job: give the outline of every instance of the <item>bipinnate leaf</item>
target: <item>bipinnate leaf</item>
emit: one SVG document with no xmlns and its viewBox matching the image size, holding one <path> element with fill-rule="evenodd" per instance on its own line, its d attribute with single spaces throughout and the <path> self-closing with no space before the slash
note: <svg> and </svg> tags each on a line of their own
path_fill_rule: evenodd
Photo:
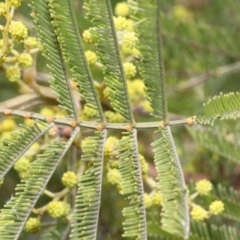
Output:
<svg viewBox="0 0 240 240">
<path fill-rule="evenodd" d="M 8 172 L 14 164 L 29 148 L 34 143 L 49 130 L 52 126 L 52 124 L 47 124 L 43 122 L 38 121 L 31 127 L 21 126 L 24 128 L 19 131 L 11 134 L 11 138 L 9 139 L 3 139 L 2 142 L 3 142 L 0 148 L 0 179 L 4 177 Z"/>
<path fill-rule="evenodd" d="M 163 199 L 162 206 L 161 221 L 162 225 L 162 229 L 170 233 L 174 234 L 188 240 L 189 232 L 189 209 L 187 199 L 187 190 L 185 184 L 184 177 L 179 159 L 176 150 L 174 142 L 172 136 L 171 131 L 169 126 L 160 129 L 159 131 L 163 136 L 152 143 L 153 147 L 154 155 L 154 161 L 158 175 L 158 181 L 159 191 Z"/>
<path fill-rule="evenodd" d="M 59 163 L 64 156 L 74 140 L 76 136 L 81 129 L 77 127 L 73 132 L 68 142 L 63 142 L 55 141 L 47 146 L 44 153 L 39 154 L 36 160 L 32 163 L 27 177 L 23 178 L 21 182 L 17 185 L 16 190 L 15 196 L 10 199 L 5 205 L 1 212 L 0 217 L 0 227 L 1 239 L 6 239 L 17 240 L 32 209 L 41 195 L 43 190 L 46 186 L 51 177 Z"/>
<path fill-rule="evenodd" d="M 64 60 L 59 41 L 58 37 L 55 32 L 55 28 L 57 28 L 53 23 L 53 18 L 52 18 L 48 0 L 33 0 L 31 3 L 32 9 L 34 13 L 35 24 L 40 42 L 43 49 L 43 53 L 49 62 L 48 66 L 53 78 L 50 81 L 51 87 L 53 92 L 56 96 L 61 108 L 67 111 L 70 117 L 78 118 L 75 103 L 74 96 L 73 96 L 67 71 L 67 67 Z"/>
<path fill-rule="evenodd" d="M 106 129 L 101 132 L 96 132 L 94 136 L 87 138 L 86 143 L 82 148 L 83 149 L 83 153 L 81 161 L 86 161 L 92 164 L 79 179 L 77 197 L 76 197 L 74 213 L 72 219 L 72 228 L 70 236 L 70 239 L 97 239 L 97 230 L 98 220 L 100 208 L 100 204 L 102 185 L 103 162 L 104 154 L 104 146 L 106 138 L 107 133 Z"/>
<path fill-rule="evenodd" d="M 87 16 L 89 20 L 91 20 L 97 32 L 96 43 L 98 56 L 100 61 L 104 67 L 104 79 L 109 89 L 109 97 L 111 104 L 115 111 L 119 113 L 128 123 L 134 123 L 134 117 L 132 111 L 128 93 L 126 79 L 119 49 L 118 42 L 113 20 L 112 8 L 110 0 L 104 0 L 100 1 L 96 0 L 86 0 L 84 4 L 87 11 Z"/>
<path fill-rule="evenodd" d="M 137 239 L 147 239 L 146 212 L 144 202 L 144 193 L 142 175 L 137 144 L 137 135 L 136 128 L 130 132 L 123 132 L 124 136 L 119 142 L 117 146 L 117 150 L 119 153 L 118 157 L 119 159 L 119 170 L 121 174 L 121 184 L 120 182 L 121 190 L 121 194 L 125 196 L 129 203 L 129 206 L 124 208 L 122 212 L 125 219 L 123 223 L 123 231 L 124 229 L 123 237 L 129 237 Z"/>
<path fill-rule="evenodd" d="M 214 121 L 217 119 L 223 120 L 224 119 L 236 119 L 240 117 L 240 93 L 238 92 L 235 93 L 233 92 L 226 94 L 221 94 L 212 98 L 208 102 L 204 104 L 203 109 L 204 113 L 202 116 L 198 116 L 196 119 L 198 123 L 205 124 L 209 124 L 213 125 Z"/>
</svg>

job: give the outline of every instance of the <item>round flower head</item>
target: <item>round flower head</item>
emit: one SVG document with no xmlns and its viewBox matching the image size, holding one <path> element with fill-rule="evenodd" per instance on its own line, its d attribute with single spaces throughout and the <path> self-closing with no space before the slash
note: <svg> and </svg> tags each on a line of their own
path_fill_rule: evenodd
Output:
<svg viewBox="0 0 240 240">
<path fill-rule="evenodd" d="M 20 6 L 21 4 L 21 0 L 9 0 L 11 6 L 12 6 L 16 8 Z"/>
<path fill-rule="evenodd" d="M 8 81 L 14 82 L 19 80 L 21 76 L 21 73 L 19 67 L 15 66 L 9 66 L 6 70 L 6 77 L 10 80 Z"/>
<path fill-rule="evenodd" d="M 208 195 L 212 189 L 212 185 L 211 182 L 205 179 L 201 180 L 196 183 L 196 191 L 201 195 Z"/>
<path fill-rule="evenodd" d="M 163 201 L 163 197 L 161 196 L 159 192 L 155 192 L 151 195 L 152 203 L 153 205 L 160 206 Z"/>
<path fill-rule="evenodd" d="M 33 62 L 32 56 L 30 54 L 26 53 L 23 53 L 19 55 L 17 59 L 20 67 L 23 68 L 25 68 L 31 66 Z"/>
<path fill-rule="evenodd" d="M 119 2 L 121 3 L 117 3 L 115 9 L 115 13 L 118 17 L 119 16 L 125 17 L 129 15 L 130 10 L 128 4 L 125 2 Z"/>
<path fill-rule="evenodd" d="M 118 113 L 110 111 L 105 111 L 104 114 L 108 122 L 113 123 L 119 123 L 124 121 L 124 118 Z"/>
<path fill-rule="evenodd" d="M 115 137 L 111 136 L 106 139 L 105 148 L 104 155 L 107 156 L 111 156 L 114 152 L 115 150 L 116 152 L 116 146 L 119 141 L 120 140 Z"/>
<path fill-rule="evenodd" d="M 65 210 L 64 205 L 62 201 L 53 201 L 48 204 L 47 210 L 50 216 L 54 218 L 58 218 L 64 216 L 65 214 Z"/>
<path fill-rule="evenodd" d="M 72 188 L 76 186 L 78 182 L 78 180 L 77 176 L 74 172 L 70 171 L 68 171 L 64 173 L 61 180 L 62 180 L 63 185 L 69 188 Z"/>
<path fill-rule="evenodd" d="M 25 226 L 25 230 L 30 233 L 36 233 L 40 231 L 41 229 L 41 223 L 39 219 L 37 218 L 32 218 L 32 217 L 28 219 Z"/>
<path fill-rule="evenodd" d="M 118 16 L 120 17 L 114 17 L 114 23 L 116 31 L 122 30 L 126 30 L 128 26 L 128 22 L 126 18 L 124 17 Z"/>
<path fill-rule="evenodd" d="M 209 207 L 209 210 L 211 214 L 216 215 L 217 215 L 223 212 L 224 210 L 224 205 L 222 201 L 221 201 L 215 200 L 217 201 L 212 202 Z"/>
<path fill-rule="evenodd" d="M 131 31 L 132 32 L 126 32 L 123 36 L 123 45 L 127 46 L 125 47 L 133 48 L 135 47 L 138 41 L 138 37 L 137 37 L 136 33 Z"/>
<path fill-rule="evenodd" d="M 27 37 L 24 41 L 25 46 L 31 48 L 35 48 L 39 46 L 39 43 L 35 37 Z"/>
<path fill-rule="evenodd" d="M 115 185 L 120 184 L 121 180 L 121 174 L 118 169 L 114 168 L 115 169 L 109 169 L 107 173 L 107 181 L 112 184 Z"/>
<path fill-rule="evenodd" d="M 30 162 L 27 158 L 23 157 L 21 157 L 14 165 L 14 169 L 19 172 L 27 172 L 30 168 Z"/>
<path fill-rule="evenodd" d="M 208 212 L 201 207 L 199 206 L 194 206 L 191 212 L 190 213 L 191 216 L 193 220 L 198 221 L 203 221 L 203 220 L 208 218 Z"/>
<path fill-rule="evenodd" d="M 12 36 L 13 39 L 20 42 L 27 38 L 28 34 L 28 31 L 25 25 L 20 21 L 11 21 L 9 28 L 9 31 Z"/>
<path fill-rule="evenodd" d="M 11 131 L 15 129 L 16 128 L 16 124 L 14 120 L 12 119 L 7 118 L 3 120 L 0 125 L 0 131 Z"/>
<path fill-rule="evenodd" d="M 83 41 L 87 43 L 93 43 L 93 39 L 91 31 L 88 29 L 89 30 L 84 30 L 83 35 L 82 33 L 83 39 Z"/>
<path fill-rule="evenodd" d="M 137 71 L 136 66 L 135 66 L 130 62 L 125 62 L 127 63 L 123 63 L 123 66 L 125 74 L 127 78 L 131 78 L 135 76 Z"/>
<path fill-rule="evenodd" d="M 89 64 L 90 66 L 91 64 L 94 65 L 95 64 L 97 60 L 97 56 L 95 52 L 89 50 L 85 52 L 85 54 L 87 61 Z"/>
</svg>

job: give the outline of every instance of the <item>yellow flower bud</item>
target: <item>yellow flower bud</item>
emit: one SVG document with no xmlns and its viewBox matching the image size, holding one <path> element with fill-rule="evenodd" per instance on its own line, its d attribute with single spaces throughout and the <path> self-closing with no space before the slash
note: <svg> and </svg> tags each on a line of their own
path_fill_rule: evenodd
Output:
<svg viewBox="0 0 240 240">
<path fill-rule="evenodd" d="M 223 212 L 224 210 L 224 205 L 222 201 L 221 201 L 215 200 L 217 201 L 212 202 L 209 207 L 209 210 L 211 214 L 216 215 L 217 215 Z"/>
<path fill-rule="evenodd" d="M 205 179 L 201 180 L 196 183 L 196 191 L 201 195 L 208 195 L 212 189 L 212 185 L 211 182 Z"/>
<path fill-rule="evenodd" d="M 9 31 L 12 36 L 12 38 L 19 42 L 22 41 L 27 38 L 28 35 L 28 31 L 25 25 L 20 21 L 11 21 L 9 28 Z"/>
<path fill-rule="evenodd" d="M 125 17 L 129 15 L 130 10 L 128 4 L 125 2 L 119 2 L 121 3 L 117 3 L 115 9 L 115 13 L 118 17 L 119 16 Z"/>
<path fill-rule="evenodd" d="M 28 219 L 25 225 L 25 230 L 30 233 L 36 233 L 40 231 L 41 229 L 41 223 L 39 219 L 38 218 L 34 218 L 32 217 Z"/>
<path fill-rule="evenodd" d="M 190 214 L 193 220 L 198 221 L 203 221 L 203 220 L 208 218 L 209 216 L 208 217 L 208 212 L 201 207 L 199 206 L 195 206 L 192 208 L 192 212 L 191 210 Z"/>
</svg>

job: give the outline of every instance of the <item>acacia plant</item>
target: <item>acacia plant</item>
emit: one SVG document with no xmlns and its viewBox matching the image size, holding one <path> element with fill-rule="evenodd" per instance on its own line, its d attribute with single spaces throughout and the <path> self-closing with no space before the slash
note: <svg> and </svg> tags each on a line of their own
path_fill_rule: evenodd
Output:
<svg viewBox="0 0 240 240">
<path fill-rule="evenodd" d="M 172 134 L 173 127 L 185 126 L 196 141 L 207 148 L 237 162 L 239 161 L 239 151 L 232 138 L 226 137 L 225 133 L 218 133 L 214 127 L 215 121 L 238 118 L 240 107 L 240 93 L 219 94 L 205 103 L 200 114 L 196 113 L 186 118 L 178 114 L 172 119 L 169 115 L 163 57 L 161 24 L 163 19 L 166 25 L 167 18 L 160 18 L 161 0 L 129 0 L 118 5 L 115 10 L 117 16 L 113 16 L 113 9 L 110 0 L 84 0 L 85 16 L 93 25 L 80 34 L 72 0 L 33 0 L 30 5 L 38 39 L 28 36 L 27 28 L 19 21 L 13 21 L 14 11 L 22 1 L 7 0 L 0 3 L 0 14 L 5 20 L 5 25 L 1 26 L 2 38 L 0 60 L 9 80 L 15 82 L 23 94 L 0 104 L 0 112 L 2 116 L 1 132 L 14 129 L 17 121 L 22 126 L 2 140 L 0 152 L 0 178 L 2 183 L 13 167 L 19 174 L 20 179 L 11 198 L 5 202 L 0 215 L 0 239 L 31 239 L 31 234 L 38 234 L 36 239 L 116 239 L 120 237 L 132 239 L 190 239 L 194 240 L 213 239 L 240 239 L 240 234 L 236 227 L 240 219 L 239 202 L 240 197 L 238 192 L 220 185 L 214 186 L 209 180 L 202 180 L 186 187 L 184 174 Z M 115 208 L 122 208 L 122 216 L 117 215 L 122 222 L 122 230 L 111 222 L 111 212 L 107 213 L 109 229 L 118 234 L 113 237 L 104 232 L 101 206 L 104 207 L 104 201 L 114 193 L 105 190 L 107 183 L 114 185 L 119 193 L 118 198 L 125 197 Z M 141 153 L 138 134 L 142 131 L 153 133 L 151 143 L 157 177 L 151 176 L 148 171 L 148 163 Z M 46 57 L 50 75 L 37 75 L 35 54 L 40 51 Z M 101 70 L 101 80 L 94 80 L 92 72 L 92 65 Z M 210 220 L 221 212 L 225 218 L 232 220 L 231 227 L 226 220 Z M 21 54 L 14 47 L 24 42 L 24 50 Z M 59 183 L 59 168 L 64 172 Z M 58 192 L 54 192 L 54 185 L 57 185 Z M 91 49 L 86 51 L 87 43 Z M 132 80 L 136 74 L 139 78 Z M 49 108 L 41 108 L 45 104 Z M 115 202 L 107 202 L 114 206 Z"/>
</svg>

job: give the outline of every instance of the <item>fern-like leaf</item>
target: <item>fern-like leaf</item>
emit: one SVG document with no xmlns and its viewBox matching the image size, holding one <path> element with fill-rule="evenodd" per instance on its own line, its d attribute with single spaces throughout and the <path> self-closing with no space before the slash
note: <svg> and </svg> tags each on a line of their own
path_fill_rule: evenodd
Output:
<svg viewBox="0 0 240 240">
<path fill-rule="evenodd" d="M 74 81 L 78 83 L 80 92 L 83 98 L 87 103 L 88 107 L 89 107 L 96 111 L 98 115 L 96 117 L 103 122 L 105 118 L 102 109 L 101 105 L 94 83 L 85 55 L 77 24 L 75 19 L 71 0 L 62 0 L 58 1 L 54 0 L 50 1 L 51 13 L 52 13 L 53 23 L 56 28 L 55 29 L 63 54 L 64 58 L 69 65 Z"/>
<path fill-rule="evenodd" d="M 162 228 L 166 231 L 176 235 L 184 238 L 188 238 L 189 232 L 189 213 L 187 199 L 187 193 L 183 174 L 173 140 L 170 128 L 171 127 L 167 126 L 161 129 L 162 137 L 154 142 L 152 144 L 154 148 L 153 150 L 155 154 L 154 156 L 154 160 L 158 174 L 158 178 L 159 190 L 163 198 L 162 209 Z"/>
<path fill-rule="evenodd" d="M 44 50 L 43 54 L 45 55 L 49 62 L 49 68 L 51 73 L 53 77 L 50 82 L 53 92 L 56 96 L 61 108 L 67 111 L 70 116 L 77 119 L 77 113 L 76 109 L 75 102 L 71 89 L 70 84 L 67 73 L 67 68 L 64 61 L 60 46 L 59 41 L 55 32 L 55 28 L 52 23 L 52 19 L 49 6 L 49 0 L 35 0 L 31 3 L 35 18 L 35 23 L 39 39 Z"/>
<path fill-rule="evenodd" d="M 80 128 L 77 127 L 74 131 L 70 139 L 66 142 L 60 142 L 56 141 L 51 144 L 47 146 L 44 153 L 38 155 L 36 160 L 31 165 L 27 178 L 23 179 L 21 183 L 17 185 L 16 190 L 16 195 L 8 202 L 7 202 L 2 210 L 0 217 L 1 227 L 0 225 L 1 238 L 6 239 L 17 240 L 28 217 L 32 209 L 41 195 L 42 192 L 55 170 L 58 164 L 65 154 L 71 145 L 76 136 L 79 132 Z"/>
<path fill-rule="evenodd" d="M 113 21 L 112 7 L 111 6 L 110 0 L 104 0 L 100 1 L 96 0 L 86 0 L 85 7 L 88 11 L 87 15 L 97 29 L 97 44 L 98 54 L 102 63 L 104 67 L 105 79 L 106 83 L 110 90 L 109 95 L 110 101 L 112 106 L 126 121 L 130 123 L 134 123 L 134 119 L 128 94 L 127 86 L 119 49 L 117 37 Z"/>
<path fill-rule="evenodd" d="M 226 239 L 236 240 L 240 239 L 240 233 L 238 229 L 233 227 L 224 225 L 220 226 L 217 226 L 213 224 L 210 224 L 202 222 L 198 222 L 194 221 L 196 222 L 191 222 L 191 234 L 189 240 L 228 240 Z"/>
<path fill-rule="evenodd" d="M 124 132 L 125 137 L 121 140 L 119 142 L 117 149 L 119 153 L 118 157 L 120 162 L 119 169 L 122 178 L 121 183 L 121 193 L 126 196 L 130 203 L 130 206 L 123 208 L 123 216 L 127 219 L 123 224 L 124 233 L 122 237 L 134 237 L 137 239 L 147 239 L 147 235 L 146 216 L 145 207 L 143 198 L 144 190 L 143 191 L 142 175 L 137 145 L 137 135 L 136 128 L 130 132 Z"/>
<path fill-rule="evenodd" d="M 231 92 L 233 93 L 223 94 L 221 92 L 221 94 L 208 101 L 204 106 L 203 111 L 204 109 L 204 115 L 202 116 L 197 117 L 197 122 L 201 123 L 202 124 L 211 124 L 213 125 L 214 120 L 219 119 L 235 119 L 240 117 L 240 93 L 236 92 L 236 93 Z"/>
<path fill-rule="evenodd" d="M 20 132 L 12 133 L 11 135 L 11 139 L 6 139 L 2 141 L 6 144 L 1 146 L 0 151 L 0 179 L 2 179 L 9 170 L 20 157 L 27 151 L 29 147 L 48 131 L 51 128 L 52 124 L 49 125 L 42 122 L 37 122 L 38 124 L 35 123 L 33 127 L 27 127 L 23 126 L 24 130 L 23 128 Z"/>
<path fill-rule="evenodd" d="M 96 135 L 93 137 L 89 137 L 86 144 L 83 147 L 83 155 L 80 161 L 85 161 L 93 163 L 92 165 L 84 174 L 79 180 L 79 185 L 77 194 L 74 214 L 72 220 L 75 222 L 72 224 L 71 239 L 96 239 L 97 233 L 97 228 L 100 205 L 102 178 L 103 167 L 104 149 L 104 144 L 106 139 L 107 131 L 103 130 L 102 132 L 96 132 Z"/>
<path fill-rule="evenodd" d="M 224 135 L 212 129 L 205 127 L 196 127 L 194 128 L 188 128 L 189 131 L 191 135 L 198 144 L 210 150 L 219 154 L 228 159 L 237 163 L 239 163 L 240 159 L 239 144 L 236 143 L 230 140 Z"/>
<path fill-rule="evenodd" d="M 145 84 L 147 91 L 147 95 L 153 110 L 153 115 L 161 120 L 165 122 L 167 121 L 167 103 L 165 85 L 164 64 L 163 59 L 162 44 L 160 12 L 160 0 L 151 0 L 147 1 L 143 0 L 139 0 L 138 3 L 139 10 L 138 11 L 139 20 L 145 19 L 139 26 L 138 30 L 139 36 L 139 49 L 141 53 L 142 58 L 141 65 L 141 71 Z"/>
</svg>

